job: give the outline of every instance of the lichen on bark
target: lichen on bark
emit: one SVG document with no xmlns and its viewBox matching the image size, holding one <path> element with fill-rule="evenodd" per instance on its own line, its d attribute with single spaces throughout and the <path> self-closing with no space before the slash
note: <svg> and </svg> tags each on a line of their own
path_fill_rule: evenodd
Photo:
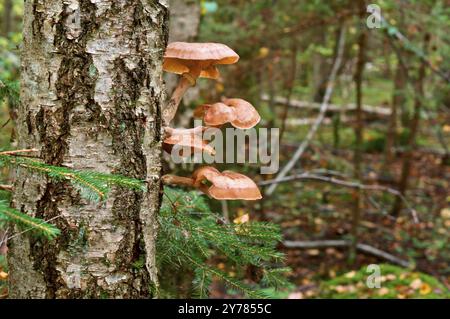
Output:
<svg viewBox="0 0 450 319">
<path fill-rule="evenodd" d="M 167 40 L 168 8 L 164 1 L 50 0 L 25 1 L 24 30 L 24 41 L 22 57 L 21 102 L 17 123 L 19 147 L 40 149 L 40 157 L 49 164 L 121 174 L 147 181 L 148 191 L 144 194 L 118 187 L 104 203 L 91 203 L 81 198 L 78 192 L 66 183 L 52 181 L 19 169 L 16 173 L 15 191 L 12 204 L 17 208 L 45 219 L 57 218 L 52 221 L 62 229 L 62 236 L 51 242 L 21 236 L 12 241 L 9 258 L 10 270 L 10 296 L 17 298 L 87 298 L 91 297 L 128 298 L 151 297 L 150 286 L 157 285 L 154 246 L 157 228 L 156 217 L 160 203 L 161 106 L 164 100 L 162 73 L 162 59 Z M 138 268 L 132 265 L 144 255 L 146 267 Z"/>
</svg>

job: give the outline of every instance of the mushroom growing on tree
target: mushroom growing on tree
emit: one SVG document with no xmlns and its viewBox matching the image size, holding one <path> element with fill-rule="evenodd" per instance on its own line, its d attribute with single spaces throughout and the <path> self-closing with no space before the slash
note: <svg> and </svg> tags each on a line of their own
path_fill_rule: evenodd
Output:
<svg viewBox="0 0 450 319">
<path fill-rule="evenodd" d="M 163 69 L 168 72 L 182 75 L 176 88 L 174 91 L 170 100 L 163 112 L 163 119 L 166 126 L 170 123 L 176 114 L 178 106 L 183 96 L 189 87 L 194 86 L 198 77 L 217 79 L 220 74 L 216 66 L 224 64 L 235 64 L 239 59 L 237 53 L 227 46 L 219 43 L 199 43 L 173 42 L 168 45 L 164 57 Z"/>
<path fill-rule="evenodd" d="M 164 128 L 166 136 L 163 142 L 163 148 L 166 152 L 170 153 L 175 145 L 182 147 L 190 148 L 192 153 L 196 150 L 204 151 L 212 155 L 216 154 L 214 148 L 207 144 L 207 142 L 202 139 L 202 134 L 208 127 L 199 126 L 192 129 L 176 129 L 168 127 Z"/>
<path fill-rule="evenodd" d="M 242 174 L 231 171 L 226 171 L 220 172 L 215 168 L 210 166 L 206 166 L 198 169 L 193 173 L 191 178 L 183 177 L 172 175 L 167 175 L 163 176 L 163 182 L 166 184 L 188 186 L 196 188 L 213 198 L 219 200 L 257 200 L 262 198 L 260 191 L 256 184 L 248 177 Z"/>
<path fill-rule="evenodd" d="M 196 108 L 194 112 L 194 116 L 202 118 L 206 125 L 215 126 L 219 126 L 229 122 L 235 127 L 241 129 L 248 129 L 253 127 L 258 124 L 261 118 L 256 109 L 248 102 L 242 99 L 236 98 L 226 99 L 224 101 L 213 104 L 203 104 Z"/>
<path fill-rule="evenodd" d="M 167 106 L 163 111 L 163 119 L 165 126 L 165 136 L 163 147 L 169 153 L 175 145 L 199 149 L 214 154 L 214 149 L 207 145 L 200 136 L 206 128 L 201 126 L 193 129 L 175 129 L 168 127 L 177 112 L 178 106 L 184 94 L 189 87 L 195 85 L 198 77 L 217 79 L 220 74 L 216 66 L 222 64 L 233 64 L 239 60 L 239 56 L 226 45 L 217 43 L 195 43 L 175 42 L 168 45 L 165 53 L 163 69 L 168 72 L 182 75 L 176 88 Z M 172 175 L 163 175 L 163 183 L 168 184 L 194 187 L 215 199 L 222 200 L 257 200 L 262 198 L 260 191 L 255 183 L 245 175 L 230 171 L 220 172 L 212 166 L 207 166 L 196 169 L 191 178 Z M 196 110 L 197 116 L 204 117 L 206 125 L 217 126 L 230 122 L 234 126 L 241 129 L 246 129 L 255 126 L 260 120 L 260 116 L 254 107 L 246 101 L 241 99 L 226 99 L 221 103 L 210 105 L 204 105 Z"/>
</svg>

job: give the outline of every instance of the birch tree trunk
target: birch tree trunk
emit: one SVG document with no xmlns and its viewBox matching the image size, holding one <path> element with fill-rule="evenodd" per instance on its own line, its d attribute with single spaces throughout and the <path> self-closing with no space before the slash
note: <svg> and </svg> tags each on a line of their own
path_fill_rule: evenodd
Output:
<svg viewBox="0 0 450 319">
<path fill-rule="evenodd" d="M 10 277 L 10 298 L 141 298 L 153 296 L 151 287 L 157 286 L 157 273 L 155 262 L 156 217 L 160 204 L 160 186 L 161 106 L 164 99 L 162 75 L 162 59 L 167 40 L 168 7 L 165 0 L 128 1 L 124 0 L 27 0 L 25 4 L 22 59 L 21 102 L 17 123 L 19 148 L 38 148 L 42 159 L 47 163 L 79 169 L 121 174 L 147 181 L 148 191 L 144 194 L 117 188 L 105 203 L 92 203 L 81 198 L 78 192 L 66 183 L 53 181 L 18 169 L 12 204 L 17 208 L 41 218 L 49 219 L 62 229 L 62 236 L 50 242 L 22 236 L 11 241 L 9 255 Z"/>
</svg>

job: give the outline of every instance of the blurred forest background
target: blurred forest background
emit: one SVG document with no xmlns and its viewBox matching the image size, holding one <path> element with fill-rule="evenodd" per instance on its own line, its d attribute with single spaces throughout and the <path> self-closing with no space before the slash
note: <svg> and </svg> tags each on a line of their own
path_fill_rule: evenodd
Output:
<svg viewBox="0 0 450 319">
<path fill-rule="evenodd" d="M 446 0 L 380 0 L 373 3 L 379 6 L 383 20 L 379 27 L 368 28 L 366 24 L 369 15 L 364 1 L 226 0 L 215 1 L 171 0 L 170 41 L 223 42 L 240 54 L 240 62 L 223 69 L 220 81 L 199 80 L 198 89 L 191 90 L 177 118 L 177 126 L 188 126 L 192 120 L 192 111 L 198 104 L 221 100 L 221 96 L 241 97 L 251 102 L 262 116 L 260 127 L 280 127 L 280 169 L 286 165 L 303 142 L 308 141 L 307 147 L 283 180 L 274 184 L 275 175 L 259 175 L 258 165 L 239 165 L 238 170 L 250 176 L 261 185 L 265 197 L 259 202 L 210 202 L 211 207 L 232 222 L 248 214 L 250 220 L 269 221 L 281 226 L 284 242 L 278 246 L 286 255 L 287 277 L 289 284 L 278 290 L 264 290 L 273 297 L 306 298 L 330 297 L 341 298 L 444 298 L 449 296 L 450 274 L 449 230 L 450 226 L 450 2 Z M 0 89 L 18 92 L 23 1 L 19 0 L 1 0 L 0 5 Z M 15 110 L 18 100 L 10 96 L 0 106 L 0 149 L 13 148 Z M 382 264 L 382 289 L 371 289 L 366 286 L 367 268 L 370 264 Z M 309 141 L 306 137 L 329 97 L 329 104 L 316 133 Z M 166 164 L 166 170 L 186 175 L 193 171 L 193 166 Z M 234 293 L 213 282 L 211 297 L 225 297 Z M 0 280 L 8 278 L 5 257 L 0 256 Z M 225 272 L 231 272 L 224 258 L 210 260 Z M 174 78 L 167 76 L 168 91 L 174 87 Z M 7 170 L 0 175 L 0 184 L 6 184 Z M 246 277 L 251 281 L 254 269 L 248 268 Z M 8 193 L 0 190 L 0 197 L 7 198 Z"/>
</svg>

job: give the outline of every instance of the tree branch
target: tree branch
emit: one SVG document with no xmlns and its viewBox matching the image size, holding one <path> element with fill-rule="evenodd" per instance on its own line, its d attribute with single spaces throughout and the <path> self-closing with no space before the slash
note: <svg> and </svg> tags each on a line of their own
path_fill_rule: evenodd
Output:
<svg viewBox="0 0 450 319">
<path fill-rule="evenodd" d="M 12 191 L 13 189 L 14 188 L 10 185 L 4 185 L 0 184 L 0 190 L 8 191 Z"/>
<path fill-rule="evenodd" d="M 398 196 L 403 202 L 410 212 L 412 216 L 415 223 L 418 223 L 419 221 L 416 211 L 406 199 L 398 190 L 384 186 L 380 185 L 368 185 L 362 184 L 358 182 L 348 181 L 343 180 L 332 177 L 313 174 L 307 172 L 294 175 L 286 176 L 280 179 L 276 179 L 264 181 L 258 183 L 259 186 L 263 186 L 281 183 L 282 182 L 287 182 L 295 180 L 311 180 L 325 182 L 334 184 L 349 188 L 357 188 L 363 190 L 367 190 L 387 192 L 395 196 Z"/>
<path fill-rule="evenodd" d="M 342 61 L 344 49 L 346 28 L 344 24 L 341 30 L 338 47 L 338 51 L 337 56 L 335 61 L 330 75 L 328 81 L 325 94 L 321 105 L 319 114 L 315 122 L 309 131 L 305 139 L 299 147 L 291 159 L 276 177 L 276 180 L 279 180 L 286 176 L 289 171 L 294 167 L 297 162 L 301 157 L 307 148 L 311 140 L 314 136 L 319 127 L 324 119 L 332 93 L 334 88 L 335 80 L 336 76 Z M 275 183 L 269 187 L 266 192 L 268 196 L 272 194 L 275 190 L 277 186 L 277 183 Z"/>
<path fill-rule="evenodd" d="M 351 242 L 344 240 L 319 240 L 315 241 L 284 241 L 283 244 L 286 248 L 294 248 L 307 249 L 316 248 L 339 247 L 346 247 L 350 246 Z M 399 258 L 391 254 L 374 247 L 367 244 L 358 243 L 356 247 L 359 251 L 370 254 L 406 268 L 412 267 L 411 263 L 405 260 Z"/>
</svg>

